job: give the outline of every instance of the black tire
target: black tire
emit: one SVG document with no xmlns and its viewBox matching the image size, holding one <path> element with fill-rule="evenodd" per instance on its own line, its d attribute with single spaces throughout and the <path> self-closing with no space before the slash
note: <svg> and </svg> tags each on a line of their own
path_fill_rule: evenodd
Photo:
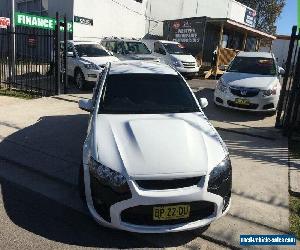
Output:
<svg viewBox="0 0 300 250">
<path fill-rule="evenodd" d="M 79 170 L 78 181 L 78 185 L 79 193 L 80 197 L 83 202 L 86 202 L 85 190 L 84 179 L 84 171 L 82 163 Z"/>
<path fill-rule="evenodd" d="M 74 80 L 76 87 L 80 90 L 84 90 L 86 87 L 86 82 L 84 76 L 84 75 L 80 69 L 77 69 L 75 72 L 74 76 Z"/>
</svg>

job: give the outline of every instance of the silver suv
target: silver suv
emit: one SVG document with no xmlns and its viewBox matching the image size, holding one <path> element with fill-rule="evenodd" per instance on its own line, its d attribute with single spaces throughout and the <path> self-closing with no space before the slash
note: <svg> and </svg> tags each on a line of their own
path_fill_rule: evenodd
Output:
<svg viewBox="0 0 300 250">
<path fill-rule="evenodd" d="M 104 38 L 101 43 L 101 45 L 105 47 L 108 50 L 114 53 L 114 56 L 118 57 L 121 60 L 138 60 L 151 61 L 160 62 L 160 58 L 153 56 L 151 50 L 140 40 L 133 39 L 117 38 Z"/>
</svg>

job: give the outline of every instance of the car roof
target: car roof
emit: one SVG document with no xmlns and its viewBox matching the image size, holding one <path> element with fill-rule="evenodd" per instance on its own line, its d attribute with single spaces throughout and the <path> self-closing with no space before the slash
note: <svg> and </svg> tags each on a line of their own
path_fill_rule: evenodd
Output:
<svg viewBox="0 0 300 250">
<path fill-rule="evenodd" d="M 269 58 L 273 58 L 273 54 L 272 53 L 264 52 L 244 52 L 242 51 L 238 53 L 237 57 L 256 57 Z"/>
<path fill-rule="evenodd" d="M 76 45 L 77 44 L 98 44 L 98 45 L 101 43 L 94 41 L 79 41 L 73 40 L 69 40 L 67 41 Z"/>
<path fill-rule="evenodd" d="M 143 41 L 139 39 L 135 39 L 121 38 L 105 38 L 101 40 L 104 41 L 117 41 L 132 42 L 138 42 L 143 43 Z"/>
<path fill-rule="evenodd" d="M 155 62 L 150 62 L 139 60 L 140 61 L 131 60 L 129 61 L 125 61 L 115 62 L 111 63 L 111 67 L 109 73 L 110 75 L 123 74 L 157 74 L 174 75 L 178 75 L 178 73 L 174 69 L 169 66 L 168 65 Z"/>
<path fill-rule="evenodd" d="M 178 42 L 174 41 L 163 40 L 159 40 L 159 42 L 164 43 L 165 43 L 168 44 L 166 43 L 173 44 L 180 44 Z"/>
</svg>

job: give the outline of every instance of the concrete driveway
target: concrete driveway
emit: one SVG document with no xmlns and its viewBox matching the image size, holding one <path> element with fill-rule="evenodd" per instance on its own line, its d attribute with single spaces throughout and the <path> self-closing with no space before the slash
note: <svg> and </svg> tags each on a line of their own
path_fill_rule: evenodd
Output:
<svg viewBox="0 0 300 250">
<path fill-rule="evenodd" d="M 45 249 L 56 248 L 63 249 L 88 247 L 89 248 L 158 248 L 175 247 L 181 249 L 239 249 L 239 234 L 279 234 L 288 232 L 288 190 L 287 145 L 286 138 L 282 137 L 274 128 L 274 117 L 225 110 L 214 107 L 212 100 L 214 81 L 193 80 L 189 83 L 198 96 L 207 97 L 210 103 L 205 113 L 219 131 L 229 148 L 233 166 L 233 196 L 231 209 L 228 215 L 213 224 L 205 232 L 197 231 L 166 235 L 141 235 L 106 229 L 95 224 L 80 201 L 77 189 L 77 178 L 81 157 L 81 150 L 87 125 L 88 114 L 80 110 L 77 105 L 78 98 L 89 98 L 91 94 L 75 94 L 32 100 L 24 100 L 0 97 L 0 182 L 2 197 L 0 201 L 0 249 L 33 248 L 41 248 Z"/>
</svg>

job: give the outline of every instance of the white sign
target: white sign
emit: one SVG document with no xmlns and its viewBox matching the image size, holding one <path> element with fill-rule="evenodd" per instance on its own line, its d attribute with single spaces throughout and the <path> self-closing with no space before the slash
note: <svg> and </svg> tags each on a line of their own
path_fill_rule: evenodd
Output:
<svg viewBox="0 0 300 250">
<path fill-rule="evenodd" d="M 256 26 L 255 25 L 256 19 L 256 11 L 251 9 L 247 8 L 245 13 L 244 22 L 248 25 L 252 27 Z"/>
<path fill-rule="evenodd" d="M 7 29 L 8 26 L 10 26 L 10 18 L 2 17 L 0 17 L 0 29 Z"/>
</svg>

